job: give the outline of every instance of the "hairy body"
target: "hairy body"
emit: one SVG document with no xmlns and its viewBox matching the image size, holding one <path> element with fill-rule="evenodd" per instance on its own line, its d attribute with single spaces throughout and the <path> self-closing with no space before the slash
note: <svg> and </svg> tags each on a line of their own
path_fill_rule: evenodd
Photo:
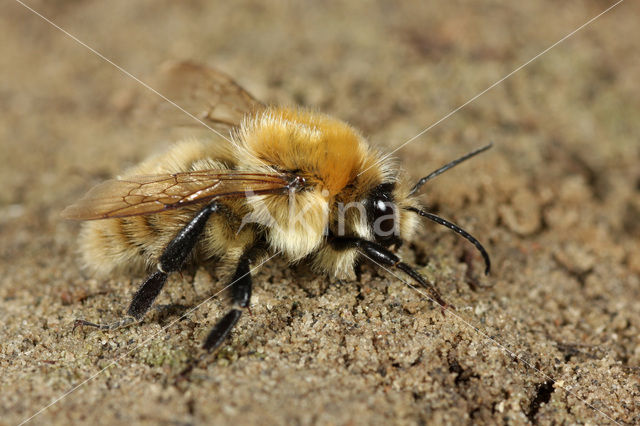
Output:
<svg viewBox="0 0 640 426">
<path fill-rule="evenodd" d="M 237 170 L 267 173 L 288 172 L 302 176 L 315 184 L 304 191 L 292 194 L 273 194 L 240 199 L 224 199 L 220 201 L 224 208 L 212 215 L 190 258 L 191 262 L 209 262 L 221 265 L 234 265 L 247 248 L 263 237 L 271 250 L 281 251 L 291 263 L 308 257 L 317 271 L 343 278 L 350 276 L 356 255 L 355 249 L 337 251 L 326 243 L 328 234 L 338 234 L 342 225 L 350 235 L 366 239 L 372 239 L 372 229 L 354 203 L 364 203 L 372 189 L 382 183 L 395 184 L 396 199 L 405 201 L 398 207 L 418 206 L 408 195 L 409 187 L 394 172 L 388 159 L 383 160 L 351 126 L 328 116 L 299 109 L 268 108 L 244 120 L 234 136 L 235 146 L 221 139 L 187 140 L 176 144 L 166 152 L 150 158 L 121 175 L 119 180 L 135 176 L 167 174 L 205 170 Z M 168 243 L 198 212 L 202 206 L 194 204 L 177 209 L 150 214 L 85 222 L 80 236 L 80 248 L 85 266 L 90 270 L 102 275 L 118 272 L 138 272 L 151 270 Z M 415 230 L 417 219 L 404 209 L 399 209 L 400 238 L 408 238 Z M 334 207 L 338 203 L 346 207 L 342 212 Z M 338 215 L 342 215 L 344 223 L 340 226 Z M 246 216 L 251 214 L 251 222 L 246 222 Z"/>
<path fill-rule="evenodd" d="M 206 67 L 184 63 L 170 69 L 169 87 L 177 87 L 180 93 L 201 93 L 200 86 L 207 88 L 206 96 L 194 111 L 214 125 L 224 125 L 230 132 L 231 140 L 204 138 L 180 142 L 164 153 L 148 159 L 116 179 L 107 181 L 93 188 L 77 203 L 67 208 L 63 214 L 68 218 L 85 220 L 80 237 L 80 248 L 86 267 L 98 273 L 146 270 L 149 274 L 134 296 L 126 319 L 112 324 L 98 324 L 83 320 L 77 323 L 109 329 L 142 319 L 162 289 L 170 273 L 180 270 L 187 263 L 197 262 L 221 267 L 232 274 L 230 284 L 234 304 L 211 331 L 204 343 L 205 349 L 214 350 L 225 340 L 250 302 L 252 284 L 250 265 L 266 253 L 280 254 L 290 263 L 308 261 L 318 272 L 349 278 L 361 256 L 382 266 L 402 271 L 429 291 L 434 301 L 444 308 L 447 304 L 433 286 L 390 250 L 413 236 L 420 215 L 450 228 L 474 244 L 484 257 L 487 273 L 490 266 L 489 256 L 477 240 L 456 225 L 421 209 L 414 195 L 425 182 L 461 162 L 489 148 L 483 147 L 440 168 L 410 187 L 388 158 L 371 148 L 363 137 L 348 124 L 323 114 L 299 108 L 267 107 L 257 101 L 225 75 Z"/>
</svg>

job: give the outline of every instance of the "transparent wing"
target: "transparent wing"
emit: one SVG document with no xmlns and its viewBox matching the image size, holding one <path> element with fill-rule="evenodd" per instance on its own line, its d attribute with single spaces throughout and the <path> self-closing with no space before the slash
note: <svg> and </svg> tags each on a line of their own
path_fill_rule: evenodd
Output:
<svg viewBox="0 0 640 426">
<path fill-rule="evenodd" d="M 248 173 L 233 171 L 211 170 L 198 171 L 170 174 L 141 176 L 136 176 L 120 180 L 108 180 L 94 187 L 78 202 L 66 208 L 62 213 L 64 218 L 78 220 L 88 220 L 123 217 L 155 213 L 217 198 L 245 198 L 251 196 L 287 192 L 292 181 L 291 177 L 276 174 Z"/>
<path fill-rule="evenodd" d="M 228 132 L 229 129 L 238 125 L 246 114 L 254 113 L 264 108 L 263 104 L 257 100 L 225 74 L 213 68 L 191 62 L 179 62 L 164 65 L 156 78 L 156 84 L 160 93 L 208 125 L 217 129 Z M 168 121 L 175 125 L 202 126 L 197 122 L 185 114 L 177 124 L 175 118 L 181 113 L 174 106 L 162 100 L 157 106 L 158 118 L 172 114 L 174 118 Z"/>
</svg>

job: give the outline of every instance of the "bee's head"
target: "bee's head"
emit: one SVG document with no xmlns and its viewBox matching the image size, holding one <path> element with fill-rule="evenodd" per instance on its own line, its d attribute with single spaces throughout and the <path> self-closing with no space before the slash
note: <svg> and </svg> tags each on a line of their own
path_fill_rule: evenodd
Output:
<svg viewBox="0 0 640 426">
<path fill-rule="evenodd" d="M 489 149 L 492 145 L 490 144 L 465 155 L 447 164 L 422 178 L 411 187 L 395 174 L 383 172 L 390 167 L 380 167 L 381 173 L 372 173 L 373 176 L 365 176 L 366 185 L 352 185 L 334 204 L 328 230 L 330 236 L 355 236 L 372 240 L 385 247 L 394 246 L 398 247 L 415 232 L 420 216 L 447 227 L 471 242 L 480 252 L 485 260 L 487 273 L 490 268 L 490 261 L 487 252 L 475 238 L 455 224 L 422 209 L 416 197 L 418 191 L 428 181 L 447 170 L 476 155 Z M 361 174 L 375 168 L 369 165 Z M 363 192 L 357 190 L 364 187 Z"/>
<path fill-rule="evenodd" d="M 486 270 L 488 274 L 490 267 L 490 259 L 484 247 L 471 235 L 458 226 L 440 217 L 421 209 L 414 196 L 426 182 L 447 170 L 476 155 L 488 149 L 493 145 L 489 144 L 449 163 L 421 179 L 410 189 L 406 188 L 401 181 L 388 182 L 376 184 L 369 192 L 364 203 L 366 211 L 366 221 L 374 241 L 386 247 L 393 245 L 400 246 L 403 239 L 411 235 L 417 224 L 417 217 L 423 217 L 447 227 L 462 236 L 474 245 L 482 255 L 486 264 Z"/>
</svg>

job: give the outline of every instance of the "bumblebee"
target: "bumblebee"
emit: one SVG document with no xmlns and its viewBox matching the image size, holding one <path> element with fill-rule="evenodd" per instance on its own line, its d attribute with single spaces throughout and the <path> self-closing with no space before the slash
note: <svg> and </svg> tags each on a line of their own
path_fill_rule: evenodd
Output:
<svg viewBox="0 0 640 426">
<path fill-rule="evenodd" d="M 421 216 L 446 226 L 471 242 L 483 256 L 487 274 L 490 268 L 489 254 L 475 238 L 456 225 L 424 210 L 416 199 L 417 192 L 427 181 L 465 160 L 488 149 L 490 145 L 478 149 L 442 167 L 411 185 L 404 180 L 389 158 L 371 147 L 359 132 L 344 122 L 327 115 L 305 109 L 263 105 L 230 78 L 214 69 L 191 63 L 178 63 L 165 70 L 162 86 L 188 100 L 189 106 L 202 120 L 218 129 L 228 129 L 229 139 L 207 138 L 186 140 L 175 145 L 166 152 L 148 159 L 116 179 L 104 182 L 91 189 L 79 202 L 64 209 L 63 217 L 84 221 L 80 235 L 80 248 L 86 268 L 102 274 L 138 270 L 152 271 L 134 295 L 124 319 L 112 324 L 99 324 L 79 319 L 77 324 L 109 329 L 140 321 L 161 291 L 169 275 L 189 263 L 219 265 L 229 272 L 233 305 L 209 333 L 202 346 L 211 352 L 221 345 L 250 303 L 252 284 L 250 265 L 269 253 L 282 255 L 289 263 L 308 262 L 318 272 L 342 278 L 352 277 L 355 266 L 362 260 L 402 271 L 430 292 L 431 298 L 444 309 L 448 305 L 433 286 L 392 251 L 414 235 Z"/>
</svg>

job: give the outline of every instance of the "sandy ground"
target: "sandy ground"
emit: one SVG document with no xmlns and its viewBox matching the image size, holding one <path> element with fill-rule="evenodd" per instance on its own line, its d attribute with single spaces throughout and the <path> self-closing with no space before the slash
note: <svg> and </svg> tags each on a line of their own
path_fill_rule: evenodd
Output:
<svg viewBox="0 0 640 426">
<path fill-rule="evenodd" d="M 189 371 L 184 371 L 201 354 L 200 342 L 227 305 L 228 297 L 218 296 L 178 322 L 180 316 L 224 287 L 203 268 L 172 277 L 158 303 L 170 306 L 154 312 L 140 325 L 112 332 L 72 329 L 73 318 L 116 319 L 125 309 L 141 277 L 97 279 L 81 271 L 75 250 L 79 224 L 61 221 L 59 212 L 93 185 L 171 144 L 173 135 L 132 117 L 131 92 L 154 98 L 125 75 L 17 3 L 7 1 L 1 6 L 0 87 L 0 235 L 0 424 L 19 424 L 59 397 L 63 398 L 31 420 L 36 424 L 196 424 L 229 422 L 255 424 L 509 423 L 572 424 L 640 423 L 640 118 L 638 2 L 628 0 L 397 152 L 404 171 L 416 179 L 447 161 L 491 140 L 496 148 L 430 183 L 422 200 L 431 210 L 464 226 L 488 246 L 495 266 L 490 278 L 481 277 L 481 260 L 469 245 L 443 228 L 429 223 L 400 254 L 433 281 L 457 310 L 443 315 L 428 300 L 394 277 L 369 266 L 358 282 L 339 283 L 275 261 L 267 263 L 256 276 L 251 316 L 244 316 L 227 345 Z M 300 104 L 328 112 L 357 126 L 381 149 L 393 149 L 485 89 L 613 3 L 594 1 L 561 2 L 430 2 L 416 8 L 412 2 L 232 2 L 29 1 L 35 9 L 143 80 L 167 60 L 191 59 L 221 68 L 266 102 Z"/>
</svg>

